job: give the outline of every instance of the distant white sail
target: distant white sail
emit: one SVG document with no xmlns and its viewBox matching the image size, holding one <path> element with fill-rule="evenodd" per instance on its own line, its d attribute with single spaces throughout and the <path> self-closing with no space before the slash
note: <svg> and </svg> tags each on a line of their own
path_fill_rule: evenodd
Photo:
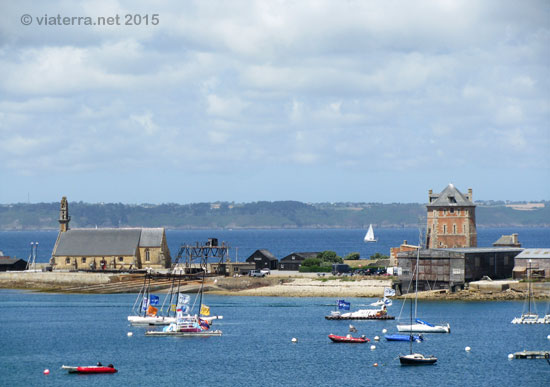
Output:
<svg viewBox="0 0 550 387">
<path fill-rule="evenodd" d="M 377 240 L 374 235 L 372 224 L 370 224 L 369 228 L 364 238 L 364 242 L 376 242 Z"/>
</svg>

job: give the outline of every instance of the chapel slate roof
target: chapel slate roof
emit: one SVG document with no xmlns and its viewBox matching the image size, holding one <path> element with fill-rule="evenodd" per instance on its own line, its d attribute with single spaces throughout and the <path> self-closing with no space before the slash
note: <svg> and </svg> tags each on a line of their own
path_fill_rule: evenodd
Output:
<svg viewBox="0 0 550 387">
<path fill-rule="evenodd" d="M 463 194 L 452 184 L 450 184 L 439 194 L 432 194 L 430 200 L 432 198 L 436 199 L 427 204 L 428 207 L 449 206 L 461 206 L 459 207 L 469 206 L 473 207 L 476 205 L 471 201 Z"/>
<path fill-rule="evenodd" d="M 154 247 L 161 246 L 164 230 L 163 228 L 142 228 L 141 231 L 141 236 L 139 244 L 140 247 Z"/>
<path fill-rule="evenodd" d="M 59 238 L 56 248 L 53 254 L 55 256 L 92 256 L 135 255 L 140 241 L 141 229 L 122 229 L 111 228 L 107 229 L 75 229 L 60 233 Z"/>
</svg>

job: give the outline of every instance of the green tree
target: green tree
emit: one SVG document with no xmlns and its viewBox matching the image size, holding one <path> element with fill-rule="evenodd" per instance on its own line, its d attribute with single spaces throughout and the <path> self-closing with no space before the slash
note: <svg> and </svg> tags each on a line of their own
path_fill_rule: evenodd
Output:
<svg viewBox="0 0 550 387">
<path fill-rule="evenodd" d="M 343 261 L 341 257 L 337 256 L 337 254 L 333 251 L 324 251 L 320 253 L 319 253 L 317 257 L 318 258 L 323 262 L 339 263 L 343 263 Z"/>
<path fill-rule="evenodd" d="M 353 253 L 349 253 L 346 257 L 345 255 L 344 260 L 359 260 L 360 258 L 360 253 L 356 252 L 351 252 Z"/>
</svg>

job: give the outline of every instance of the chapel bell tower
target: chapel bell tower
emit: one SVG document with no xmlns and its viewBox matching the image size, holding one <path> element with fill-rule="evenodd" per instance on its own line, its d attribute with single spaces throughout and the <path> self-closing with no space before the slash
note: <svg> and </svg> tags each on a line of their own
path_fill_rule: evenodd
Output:
<svg viewBox="0 0 550 387">
<path fill-rule="evenodd" d="M 67 197 L 63 196 L 61 201 L 60 210 L 60 216 L 59 220 L 60 226 L 60 232 L 65 232 L 69 230 L 69 224 L 70 220 Z"/>
</svg>

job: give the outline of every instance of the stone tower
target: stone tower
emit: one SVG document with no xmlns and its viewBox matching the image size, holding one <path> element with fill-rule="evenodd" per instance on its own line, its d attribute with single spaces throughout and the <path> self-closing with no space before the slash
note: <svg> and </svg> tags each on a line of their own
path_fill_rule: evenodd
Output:
<svg viewBox="0 0 550 387">
<path fill-rule="evenodd" d="M 67 197 L 63 196 L 61 201 L 60 210 L 60 216 L 59 220 L 60 226 L 60 232 L 65 232 L 69 230 L 69 224 L 70 220 Z"/>
<path fill-rule="evenodd" d="M 430 248 L 477 247 L 477 236 L 475 214 L 475 205 L 473 202 L 472 189 L 469 189 L 467 195 L 463 194 L 450 183 L 440 194 L 433 194 L 432 190 L 429 190 L 429 202 L 427 205 L 427 224 L 426 247 Z"/>
</svg>

